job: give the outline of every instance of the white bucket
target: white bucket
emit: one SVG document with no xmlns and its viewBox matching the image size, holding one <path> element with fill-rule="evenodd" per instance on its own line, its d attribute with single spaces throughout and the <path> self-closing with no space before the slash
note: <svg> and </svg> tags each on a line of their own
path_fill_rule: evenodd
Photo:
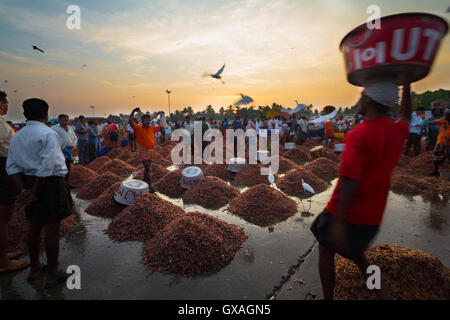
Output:
<svg viewBox="0 0 450 320">
<path fill-rule="evenodd" d="M 188 189 L 192 188 L 197 184 L 203 179 L 203 175 L 202 170 L 198 167 L 194 166 L 190 166 L 182 170 L 180 184 L 183 188 Z"/>
<path fill-rule="evenodd" d="M 335 151 L 338 152 L 344 152 L 345 148 L 345 144 L 335 144 Z"/>
<path fill-rule="evenodd" d="M 114 197 L 115 201 L 125 205 L 129 205 L 139 198 L 142 195 L 149 191 L 149 187 L 147 183 L 143 181 L 137 180 L 128 180 L 122 182 L 120 186 L 118 191 L 115 193 Z"/>
<path fill-rule="evenodd" d="M 230 171 L 236 173 L 240 172 L 241 170 L 245 168 L 246 164 L 246 160 L 243 158 L 231 158 L 229 162 L 228 169 Z"/>
<path fill-rule="evenodd" d="M 284 147 L 286 150 L 293 149 L 297 146 L 296 145 L 295 142 L 286 142 Z"/>
</svg>

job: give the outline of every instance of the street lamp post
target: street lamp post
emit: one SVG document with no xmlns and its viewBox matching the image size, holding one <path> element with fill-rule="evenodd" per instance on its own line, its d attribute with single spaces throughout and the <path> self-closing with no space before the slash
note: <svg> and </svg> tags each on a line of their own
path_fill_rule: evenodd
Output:
<svg viewBox="0 0 450 320">
<path fill-rule="evenodd" d="M 90 107 L 92 110 L 92 114 L 95 119 L 95 114 L 94 110 L 95 106 L 90 106 Z"/>
<path fill-rule="evenodd" d="M 166 92 L 168 95 L 168 102 L 169 114 L 169 118 L 170 116 L 170 95 L 171 91 L 167 89 Z"/>
</svg>

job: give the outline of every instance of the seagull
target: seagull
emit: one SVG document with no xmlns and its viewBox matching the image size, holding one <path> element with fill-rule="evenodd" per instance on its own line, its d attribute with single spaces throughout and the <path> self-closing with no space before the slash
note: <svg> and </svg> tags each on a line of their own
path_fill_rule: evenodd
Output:
<svg viewBox="0 0 450 320">
<path fill-rule="evenodd" d="M 241 105 L 246 105 L 251 103 L 255 101 L 250 97 L 248 96 L 243 95 L 245 94 L 240 93 L 241 97 L 242 98 L 233 104 L 236 108 L 237 107 Z"/>
<path fill-rule="evenodd" d="M 36 46 L 34 45 L 32 46 L 33 50 L 41 51 L 39 52 L 44 53 L 44 51 Z"/>
<path fill-rule="evenodd" d="M 223 73 L 225 67 L 225 63 L 215 74 L 208 74 L 206 71 L 203 75 L 203 77 L 207 77 L 211 76 L 212 78 L 220 80 L 224 85 L 225 83 L 222 78 L 221 74 Z"/>
<path fill-rule="evenodd" d="M 302 185 L 303 189 L 307 191 L 312 194 L 315 194 L 315 192 L 313 188 L 302 179 Z"/>
<path fill-rule="evenodd" d="M 293 112 L 295 113 L 307 108 L 308 107 L 304 104 L 300 104 L 296 99 L 295 101 L 297 105 L 295 109 L 297 111 Z"/>
</svg>

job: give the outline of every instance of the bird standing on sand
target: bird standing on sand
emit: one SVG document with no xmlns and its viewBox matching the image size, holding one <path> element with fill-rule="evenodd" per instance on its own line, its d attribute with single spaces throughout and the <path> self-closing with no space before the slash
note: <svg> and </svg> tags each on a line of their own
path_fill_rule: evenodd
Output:
<svg viewBox="0 0 450 320">
<path fill-rule="evenodd" d="M 301 182 L 302 180 L 302 185 L 303 189 L 307 191 L 312 194 L 315 194 L 315 192 L 313 188 L 302 179 Z"/>
<path fill-rule="evenodd" d="M 210 74 L 206 72 L 203 75 L 203 77 L 207 77 L 211 76 L 212 78 L 220 80 L 224 85 L 225 83 L 222 78 L 221 74 L 223 73 L 225 67 L 225 63 L 215 74 Z"/>
<path fill-rule="evenodd" d="M 33 48 L 33 50 L 41 51 L 39 52 L 44 53 L 44 51 L 36 46 L 34 44 L 32 48 Z"/>
</svg>

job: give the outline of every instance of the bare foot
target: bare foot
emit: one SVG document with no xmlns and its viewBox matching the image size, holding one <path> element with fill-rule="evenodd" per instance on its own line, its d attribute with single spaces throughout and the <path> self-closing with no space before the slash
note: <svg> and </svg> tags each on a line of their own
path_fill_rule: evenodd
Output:
<svg viewBox="0 0 450 320">
<path fill-rule="evenodd" d="M 7 257 L 10 261 L 11 260 L 15 259 L 19 257 L 23 254 L 23 251 L 19 250 L 18 250 L 11 252 L 7 253 Z"/>
<path fill-rule="evenodd" d="M 26 268 L 30 265 L 30 262 L 26 260 L 10 260 L 4 265 L 0 266 L 0 273 L 3 273 L 17 271 Z"/>
</svg>

